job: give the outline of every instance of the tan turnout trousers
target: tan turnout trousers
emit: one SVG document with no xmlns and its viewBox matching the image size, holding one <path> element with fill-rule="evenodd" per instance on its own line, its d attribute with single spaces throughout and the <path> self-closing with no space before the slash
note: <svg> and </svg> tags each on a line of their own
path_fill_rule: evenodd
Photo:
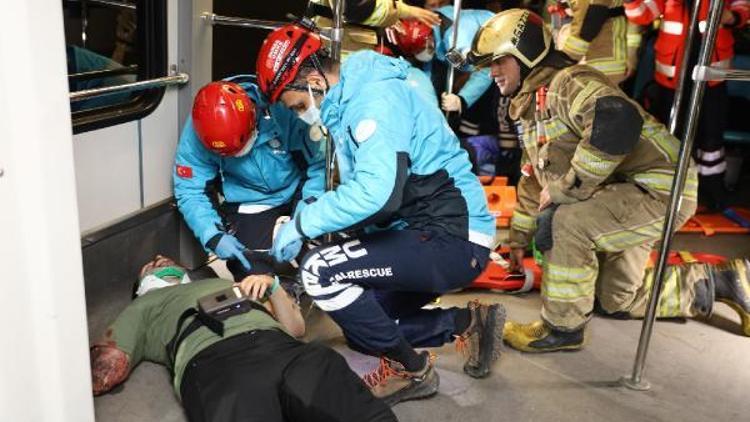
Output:
<svg viewBox="0 0 750 422">
<path fill-rule="evenodd" d="M 534 236 L 552 241 L 545 253 L 542 290 L 543 306 L 541 315 L 546 322 L 560 330 L 577 330 L 590 319 L 596 296 L 607 313 L 627 312 L 634 316 L 643 315 L 650 282 L 644 277 L 649 251 L 660 237 L 678 155 L 679 143 L 663 126 L 630 99 L 600 72 L 588 66 L 577 65 L 562 69 L 543 67 L 533 70 L 511 102 L 511 117 L 520 121 L 524 151 L 524 166 L 528 171 L 518 185 L 518 204 L 511 219 L 510 247 L 527 248 Z M 659 312 L 659 316 L 690 316 L 695 281 L 701 278 L 699 270 L 671 269 L 675 272 L 669 277 Z M 679 228 L 694 212 L 697 198 L 697 175 L 695 166 L 691 164 L 684 190 L 677 223 Z M 557 207 L 549 224 L 538 228 L 540 192 L 546 188 Z M 543 107 L 537 109 L 542 93 L 546 93 Z"/>
<path fill-rule="evenodd" d="M 545 254 L 542 294 L 543 301 L 542 318 L 554 327 L 566 330 L 575 330 L 584 325 L 591 316 L 595 295 L 606 313 L 626 312 L 633 317 L 643 317 L 652 284 L 652 270 L 646 267 L 654 242 L 660 237 L 667 205 L 632 183 L 609 184 L 588 200 L 559 206 L 553 217 L 553 248 Z M 707 278 L 703 265 L 669 266 L 657 314 L 660 317 L 691 317 L 695 283 Z M 695 201 L 683 203 L 678 218 L 678 226 L 683 224 L 695 211 Z"/>
</svg>

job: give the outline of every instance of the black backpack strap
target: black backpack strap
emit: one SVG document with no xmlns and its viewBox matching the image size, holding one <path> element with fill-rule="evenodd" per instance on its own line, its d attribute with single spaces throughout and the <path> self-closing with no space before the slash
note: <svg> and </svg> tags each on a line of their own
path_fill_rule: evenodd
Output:
<svg viewBox="0 0 750 422">
<path fill-rule="evenodd" d="M 175 357 L 180 344 L 187 336 L 199 328 L 202 324 L 200 320 L 196 318 L 183 330 L 183 326 L 187 319 L 198 314 L 198 310 L 194 308 L 189 308 L 182 313 L 178 320 L 174 335 L 170 341 L 166 346 L 167 358 L 168 356 L 170 372 L 174 370 Z"/>
<path fill-rule="evenodd" d="M 174 370 L 176 355 L 182 342 L 203 325 L 220 337 L 224 337 L 224 327 L 223 320 L 220 320 L 195 308 L 189 308 L 182 313 L 178 320 L 174 335 L 170 341 L 166 346 L 167 355 L 169 362 L 170 371 Z M 277 319 L 265 307 L 253 301 L 248 301 L 250 309 L 263 312 L 272 318 Z M 183 329 L 185 322 L 190 316 L 195 318 Z"/>
</svg>

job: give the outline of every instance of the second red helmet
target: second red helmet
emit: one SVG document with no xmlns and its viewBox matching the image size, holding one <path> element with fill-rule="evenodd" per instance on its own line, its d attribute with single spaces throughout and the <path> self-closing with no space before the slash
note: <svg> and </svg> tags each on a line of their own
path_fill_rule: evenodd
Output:
<svg viewBox="0 0 750 422">
<path fill-rule="evenodd" d="M 426 49 L 429 38 L 430 40 L 433 36 L 433 32 L 431 27 L 417 20 L 405 19 L 400 21 L 405 32 L 396 32 L 396 41 L 400 50 L 407 54 L 415 56 Z"/>
<path fill-rule="evenodd" d="M 259 87 L 272 103 L 277 101 L 283 91 L 295 78 L 300 67 L 305 60 L 322 49 L 322 42 L 318 34 L 298 24 L 288 24 L 273 31 L 267 36 L 262 45 L 258 54 L 256 64 L 256 71 Z"/>
</svg>

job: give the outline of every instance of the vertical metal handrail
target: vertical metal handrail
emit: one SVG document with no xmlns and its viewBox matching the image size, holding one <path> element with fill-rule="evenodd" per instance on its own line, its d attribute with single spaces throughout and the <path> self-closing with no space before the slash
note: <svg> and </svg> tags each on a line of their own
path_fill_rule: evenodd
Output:
<svg viewBox="0 0 750 422">
<path fill-rule="evenodd" d="M 331 57 L 339 66 L 341 62 L 341 54 L 344 31 L 345 0 L 336 0 L 333 6 L 333 26 L 331 30 Z M 334 189 L 334 175 L 333 171 L 334 165 L 333 136 L 330 131 L 327 131 L 326 136 L 325 169 L 325 186 L 327 192 Z M 331 233 L 324 236 L 325 243 L 331 243 L 333 238 Z"/>
<path fill-rule="evenodd" d="M 87 48 L 87 41 L 88 19 L 88 15 L 87 4 L 88 0 L 81 0 L 81 43 L 83 48 Z"/>
<path fill-rule="evenodd" d="M 672 135 L 676 135 L 676 131 L 677 127 L 682 120 L 682 106 L 685 95 L 683 95 L 688 84 L 688 70 L 691 64 L 690 62 L 695 42 L 695 38 L 699 28 L 699 18 L 701 0 L 693 0 L 693 6 L 691 14 L 691 19 L 681 61 L 681 68 L 678 77 L 677 86 L 669 118 L 669 130 Z"/>
<path fill-rule="evenodd" d="M 454 6 L 453 25 L 452 23 L 453 30 L 451 43 L 451 47 L 448 51 L 456 49 L 457 45 L 459 26 L 460 17 L 462 8 L 462 0 L 455 0 Z M 453 93 L 453 89 L 456 69 L 452 64 L 448 68 L 448 73 L 446 83 L 446 93 L 451 94 Z M 449 113 L 446 110 L 446 117 Z"/>
<path fill-rule="evenodd" d="M 646 359 L 654 325 L 659 297 L 663 284 L 668 254 L 671 247 L 677 214 L 682 197 L 682 193 L 689 168 L 691 159 L 691 152 L 698 123 L 700 107 L 705 89 L 706 80 L 696 80 L 693 86 L 690 99 L 686 130 L 684 132 L 684 138 L 681 144 L 677 169 L 672 185 L 669 203 L 662 234 L 658 260 L 654 273 L 652 290 L 642 328 L 632 374 L 631 377 L 623 377 L 620 382 L 627 387 L 634 390 L 643 391 L 650 389 L 649 383 L 642 378 Z M 713 0 L 709 14 L 708 25 L 704 41 L 701 46 L 698 64 L 702 66 L 709 66 L 717 35 L 724 2 L 723 0 Z"/>
<path fill-rule="evenodd" d="M 341 59 L 341 54 L 344 31 L 345 0 L 336 0 L 333 9 L 333 26 L 331 34 L 331 57 L 335 62 L 340 63 Z"/>
</svg>

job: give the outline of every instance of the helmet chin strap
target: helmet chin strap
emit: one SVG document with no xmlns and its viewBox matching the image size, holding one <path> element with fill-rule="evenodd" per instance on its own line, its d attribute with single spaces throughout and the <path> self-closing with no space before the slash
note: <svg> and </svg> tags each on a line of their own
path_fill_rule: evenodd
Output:
<svg viewBox="0 0 750 422">
<path fill-rule="evenodd" d="M 520 60 L 515 57 L 513 57 L 513 58 L 519 66 L 520 70 L 519 87 L 520 89 L 520 84 L 521 86 L 527 77 L 528 77 L 532 70 L 531 68 L 527 66 Z"/>
<path fill-rule="evenodd" d="M 325 89 L 321 89 L 312 87 L 308 81 L 304 87 L 300 85 L 292 84 L 287 85 L 286 90 L 289 90 L 301 92 L 307 92 L 311 91 L 314 94 L 324 96 L 330 88 L 330 86 L 327 79 L 323 73 L 320 73 L 323 79 L 325 84 Z"/>
<path fill-rule="evenodd" d="M 308 82 L 308 87 L 306 90 L 306 91 L 310 91 L 312 94 L 324 96 L 326 92 L 327 92 L 329 87 L 328 86 L 326 81 L 326 87 L 325 89 L 313 88 Z"/>
<path fill-rule="evenodd" d="M 309 57 L 312 63 L 314 68 L 319 72 L 323 79 L 325 84 L 325 89 L 326 93 L 329 89 L 330 91 L 330 86 L 325 74 L 325 73 L 322 68 L 322 66 L 319 59 L 318 54 L 313 54 Z"/>
</svg>

